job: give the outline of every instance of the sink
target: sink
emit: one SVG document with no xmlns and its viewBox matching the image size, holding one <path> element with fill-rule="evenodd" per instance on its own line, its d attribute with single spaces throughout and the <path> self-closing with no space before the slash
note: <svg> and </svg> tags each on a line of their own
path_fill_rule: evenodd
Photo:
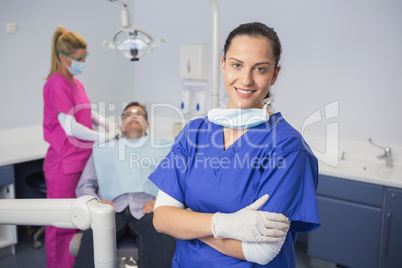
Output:
<svg viewBox="0 0 402 268">
<path fill-rule="evenodd" d="M 373 162 L 349 160 L 340 160 L 337 166 L 334 167 L 326 164 L 320 161 L 319 164 L 319 168 L 320 174 L 333 176 L 343 178 L 378 184 L 397 187 L 402 188 L 402 166 L 386 167 L 384 161 Z"/>
</svg>

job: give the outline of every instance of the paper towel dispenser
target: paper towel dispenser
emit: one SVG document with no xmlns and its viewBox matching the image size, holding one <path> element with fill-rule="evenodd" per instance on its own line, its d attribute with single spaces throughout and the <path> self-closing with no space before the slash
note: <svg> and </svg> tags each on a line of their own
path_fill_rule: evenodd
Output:
<svg viewBox="0 0 402 268">
<path fill-rule="evenodd" d="M 189 79 L 208 80 L 208 61 L 209 57 L 208 52 L 208 44 L 187 44 L 180 47 L 180 65 L 179 70 L 181 79 Z"/>
</svg>

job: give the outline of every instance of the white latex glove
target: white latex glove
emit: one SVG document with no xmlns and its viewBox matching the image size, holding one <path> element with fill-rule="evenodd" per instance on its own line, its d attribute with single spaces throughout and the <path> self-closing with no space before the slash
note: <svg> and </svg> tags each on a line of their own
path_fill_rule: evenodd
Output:
<svg viewBox="0 0 402 268">
<path fill-rule="evenodd" d="M 102 132 L 98 132 L 98 140 L 95 141 L 94 146 L 95 147 L 99 147 L 104 146 L 104 145 L 108 140 L 108 135 L 107 137 L 106 133 Z"/>
<path fill-rule="evenodd" d="M 213 215 L 211 222 L 211 229 L 212 233 L 215 238 L 230 238 L 245 242 L 276 242 L 280 241 L 282 237 L 286 236 L 287 231 L 289 228 L 289 219 L 282 214 L 263 211 L 257 211 L 268 199 L 268 195 L 264 195 L 252 204 L 234 213 L 222 213 L 218 212 Z"/>
<path fill-rule="evenodd" d="M 116 138 L 117 135 L 115 131 L 108 131 L 106 132 L 101 130 L 101 131 L 98 132 L 98 137 L 99 137 L 97 141 L 96 140 L 94 146 L 96 147 L 100 147 L 105 146 L 105 144 L 112 140 Z"/>
<path fill-rule="evenodd" d="M 107 136 L 109 137 L 108 139 L 109 141 L 117 137 L 121 137 L 122 135 L 121 129 L 120 128 L 117 123 L 112 123 L 108 125 L 109 127 L 109 129 L 107 131 Z"/>
<path fill-rule="evenodd" d="M 100 126 L 104 127 L 106 131 L 109 131 L 109 122 L 106 118 L 99 114 L 94 110 L 91 110 L 91 117 L 93 124 L 97 125 L 95 126 Z"/>
</svg>

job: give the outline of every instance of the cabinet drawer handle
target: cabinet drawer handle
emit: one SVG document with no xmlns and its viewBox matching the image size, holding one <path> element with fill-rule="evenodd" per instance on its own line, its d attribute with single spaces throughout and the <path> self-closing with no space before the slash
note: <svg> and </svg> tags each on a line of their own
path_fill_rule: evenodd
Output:
<svg viewBox="0 0 402 268">
<path fill-rule="evenodd" d="M 387 229 L 386 240 L 385 257 L 388 257 L 389 241 L 390 235 L 390 231 L 391 217 L 391 213 L 388 213 L 387 216 Z"/>
</svg>

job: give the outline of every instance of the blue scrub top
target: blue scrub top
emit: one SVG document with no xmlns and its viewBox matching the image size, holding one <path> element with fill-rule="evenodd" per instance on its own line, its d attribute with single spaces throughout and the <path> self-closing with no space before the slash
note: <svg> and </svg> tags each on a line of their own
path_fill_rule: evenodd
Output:
<svg viewBox="0 0 402 268">
<path fill-rule="evenodd" d="M 223 127 L 210 122 L 206 118 L 190 121 L 183 129 L 177 138 L 170 152 L 149 178 L 163 191 L 196 212 L 213 213 L 217 212 L 230 213 L 235 212 L 249 205 L 265 194 L 269 194 L 269 199 L 261 210 L 285 214 L 291 221 L 291 226 L 284 244 L 280 252 L 271 262 L 264 266 L 230 257 L 219 252 L 197 239 L 191 240 L 178 240 L 175 256 L 172 263 L 174 267 L 296 267 L 295 260 L 294 246 L 296 241 L 296 233 L 310 231 L 320 226 L 319 216 L 315 193 L 318 181 L 318 162 L 308 146 L 299 133 L 285 121 L 280 112 L 270 116 L 269 121 L 252 128 L 246 132 L 228 148 L 224 151 L 223 140 Z"/>
</svg>

